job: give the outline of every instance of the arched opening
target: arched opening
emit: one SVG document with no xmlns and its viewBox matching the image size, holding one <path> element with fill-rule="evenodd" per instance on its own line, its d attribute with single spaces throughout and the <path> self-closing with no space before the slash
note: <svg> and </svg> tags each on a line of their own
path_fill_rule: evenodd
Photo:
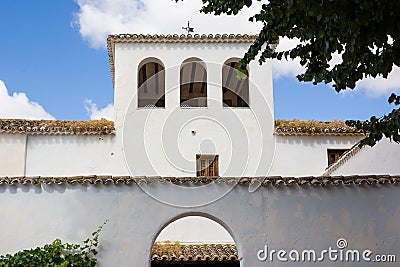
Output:
<svg viewBox="0 0 400 267">
<path fill-rule="evenodd" d="M 196 58 L 191 58 L 185 60 L 182 64 L 180 70 L 180 103 L 181 107 L 207 107 L 207 75 L 206 66 L 204 62 L 200 59 Z"/>
<path fill-rule="evenodd" d="M 153 245 L 151 252 L 151 267 L 187 266 L 194 267 L 209 267 L 213 266 L 224 267 L 239 267 L 240 265 L 237 248 L 232 237 L 229 233 L 222 225 L 211 219 L 201 216 L 187 216 L 174 221 L 167 225 L 159 234 Z"/>
<path fill-rule="evenodd" d="M 165 70 L 163 65 L 161 61 L 155 58 L 148 58 L 139 63 L 138 80 L 138 107 L 146 107 L 150 108 L 159 107 L 157 108 L 165 107 Z"/>
<path fill-rule="evenodd" d="M 237 71 L 239 67 L 239 59 L 228 59 L 224 64 L 222 68 L 222 75 L 223 105 L 226 107 L 249 107 L 249 73 L 247 68 L 244 74 Z"/>
</svg>

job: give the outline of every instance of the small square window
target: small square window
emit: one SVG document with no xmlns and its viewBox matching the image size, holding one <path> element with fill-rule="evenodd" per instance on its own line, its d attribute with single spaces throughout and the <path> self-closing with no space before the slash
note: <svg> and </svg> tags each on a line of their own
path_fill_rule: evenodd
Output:
<svg viewBox="0 0 400 267">
<path fill-rule="evenodd" d="M 196 157 L 196 164 L 197 176 L 214 177 L 219 176 L 218 167 L 218 155 L 201 155 L 197 154 Z"/>
<path fill-rule="evenodd" d="M 329 166 L 338 160 L 344 153 L 348 151 L 348 149 L 329 149 L 327 150 L 328 160 L 328 166 Z"/>
</svg>

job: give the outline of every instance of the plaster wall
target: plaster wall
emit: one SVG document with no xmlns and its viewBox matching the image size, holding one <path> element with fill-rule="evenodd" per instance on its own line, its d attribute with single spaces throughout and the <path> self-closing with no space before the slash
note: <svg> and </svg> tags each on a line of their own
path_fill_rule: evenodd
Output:
<svg viewBox="0 0 400 267">
<path fill-rule="evenodd" d="M 134 122 L 141 124 L 150 113 L 153 122 L 148 128 L 132 126 L 123 139 L 123 134 L 100 136 L 56 135 L 30 135 L 4 134 L 0 135 L 1 146 L 0 155 L 1 159 L 0 176 L 48 176 L 101 175 L 126 175 L 195 176 L 196 167 L 193 155 L 203 153 L 220 154 L 220 176 L 269 175 L 294 176 L 321 175 L 327 166 L 327 148 L 349 148 L 359 140 L 354 137 L 278 136 L 274 136 L 273 146 L 266 147 L 262 142 L 265 137 L 256 130 L 252 137 L 245 129 L 258 128 L 258 124 L 247 110 L 239 110 L 232 119 L 233 123 L 223 126 L 215 122 L 222 118 L 224 114 L 210 114 L 211 110 L 186 109 L 180 112 L 178 120 L 174 114 L 164 114 L 164 110 L 141 110 L 139 119 Z M 395 160 L 398 152 L 398 145 L 385 141 L 375 146 L 371 152 L 379 154 L 370 154 L 367 147 L 357 154 L 335 174 L 384 174 L 388 171 L 392 174 L 399 174 L 398 165 Z M 201 119 L 185 125 L 185 120 L 190 121 L 192 117 L 210 115 L 212 119 Z M 169 120 L 168 127 L 161 129 L 162 121 L 169 116 L 175 119 Z M 147 132 L 160 133 L 148 136 Z M 180 163 L 183 168 L 179 168 L 174 162 Z M 192 135 L 191 130 L 196 130 L 196 135 Z M 239 123 L 239 127 L 235 127 L 235 121 Z M 262 164 L 269 161 L 270 165 Z"/>
<path fill-rule="evenodd" d="M 52 135 L 53 136 L 37 135 L 29 136 L 27 144 L 26 161 L 26 176 L 72 176 L 91 175 L 95 174 L 104 175 L 127 175 L 128 172 L 125 166 L 121 149 L 117 148 L 121 146 L 116 145 L 114 136 L 110 135 L 104 136 Z"/>
<path fill-rule="evenodd" d="M 359 151 L 350 158 L 343 164 L 340 165 L 331 175 L 370 175 L 368 174 L 396 175 L 400 174 L 400 164 L 399 160 L 400 150 L 400 144 L 393 142 L 386 138 L 384 138 L 373 147 L 365 146 Z"/>
<path fill-rule="evenodd" d="M 26 145 L 26 140 L 27 136 L 20 134 L 1 134 L 0 137 L 0 176 L 24 176 L 25 163 Z"/>
<path fill-rule="evenodd" d="M 399 200 L 398 186 L 372 186 L 284 187 L 263 187 L 252 193 L 244 186 L 236 186 L 226 194 L 229 185 L 223 183 L 207 185 L 207 191 L 220 193 L 220 197 L 209 203 L 203 194 L 195 194 L 189 189 L 177 190 L 174 185 L 167 183 L 152 183 L 141 188 L 136 185 L 104 185 L 100 186 L 82 185 L 44 185 L 40 186 L 22 185 L 0 187 L 0 201 L 3 205 L 0 223 L 0 254 L 11 253 L 22 249 L 34 247 L 61 237 L 62 241 L 75 242 L 86 239 L 94 229 L 106 219 L 110 220 L 101 233 L 100 266 L 150 266 L 149 256 L 152 245 L 159 232 L 172 221 L 187 215 L 201 215 L 212 219 L 224 226 L 232 236 L 238 248 L 241 267 L 266 266 L 310 266 L 310 262 L 282 263 L 277 260 L 264 262 L 257 259 L 257 252 L 267 245 L 269 249 L 296 249 L 300 250 L 311 249 L 318 251 L 331 247 L 335 250 L 337 238 L 346 238 L 349 248 L 361 250 L 368 249 L 375 253 L 388 254 L 397 254 L 400 250 L 400 209 L 397 204 Z M 186 208 L 182 205 L 163 204 L 172 199 L 184 202 L 188 199 L 205 204 Z M 363 266 L 399 266 L 396 264 L 359 263 Z M 344 262 L 332 262 L 327 260 L 323 262 L 324 266 L 343 266 Z"/>
<path fill-rule="evenodd" d="M 356 142 L 360 140 L 360 137 L 340 136 L 275 136 L 276 148 L 275 155 L 271 171 L 268 175 L 291 176 L 297 177 L 302 176 L 317 176 L 322 175 L 325 169 L 328 165 L 327 149 L 350 149 Z M 375 173 L 372 168 L 370 173 Z"/>
</svg>

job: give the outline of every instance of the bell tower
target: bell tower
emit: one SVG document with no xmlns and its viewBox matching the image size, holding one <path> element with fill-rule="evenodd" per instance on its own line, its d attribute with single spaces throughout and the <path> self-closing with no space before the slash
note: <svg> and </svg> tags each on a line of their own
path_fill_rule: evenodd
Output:
<svg viewBox="0 0 400 267">
<path fill-rule="evenodd" d="M 274 124 L 271 62 L 260 65 L 256 61 L 252 61 L 244 72 L 238 72 L 238 63 L 256 37 L 251 35 L 151 35 L 120 34 L 108 36 L 108 48 L 115 93 L 114 99 L 116 135 L 124 154 L 127 165 L 132 175 L 161 176 L 248 176 L 267 175 L 273 158 L 275 146 L 273 134 Z"/>
</svg>

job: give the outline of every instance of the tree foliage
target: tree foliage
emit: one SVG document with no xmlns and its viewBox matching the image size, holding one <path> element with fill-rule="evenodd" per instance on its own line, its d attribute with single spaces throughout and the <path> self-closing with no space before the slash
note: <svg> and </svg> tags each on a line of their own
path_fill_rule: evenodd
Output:
<svg viewBox="0 0 400 267">
<path fill-rule="evenodd" d="M 380 76 L 387 78 L 394 65 L 400 66 L 400 21 L 397 14 L 400 9 L 400 1 L 380 0 L 268 0 L 262 7 L 259 13 L 251 17 L 250 21 L 258 21 L 263 23 L 263 27 L 256 40 L 250 47 L 241 61 L 240 68 L 244 69 L 247 64 L 258 56 L 260 64 L 264 63 L 267 59 L 300 59 L 300 64 L 306 68 L 305 72 L 297 76 L 298 80 L 304 82 L 323 83 L 332 83 L 336 91 L 355 88 L 357 82 L 366 77 L 375 77 Z M 399 124 L 398 109 L 380 118 L 372 117 L 367 121 L 347 121 L 348 124 L 364 130 L 368 135 L 367 141 L 362 144 L 374 145 L 384 135 L 398 142 Z M 236 15 L 240 10 L 253 4 L 253 0 L 202 0 L 203 4 L 201 12 L 219 15 L 223 13 L 230 15 Z M 281 37 L 296 38 L 300 41 L 298 45 L 292 49 L 281 51 L 275 51 L 273 46 L 264 44 L 277 44 Z M 331 59 L 335 53 L 340 54 L 343 61 L 332 65 Z M 399 101 L 388 101 L 397 105 Z"/>
<path fill-rule="evenodd" d="M 399 133 L 400 123 L 400 109 L 393 109 L 389 114 L 384 116 L 380 118 L 373 116 L 368 121 L 350 120 L 346 121 L 346 125 L 355 127 L 358 129 L 362 129 L 364 133 L 367 137 L 362 140 L 359 145 L 361 148 L 363 145 L 367 145 L 371 146 L 375 145 L 377 141 L 381 140 L 383 136 L 390 138 L 395 142 L 400 143 L 400 137 Z M 393 94 L 389 97 L 389 103 L 393 103 L 396 105 L 400 105 L 400 96 L 395 96 L 397 95 Z"/>
<path fill-rule="evenodd" d="M 106 220 L 96 231 L 92 233 L 92 237 L 85 240 L 82 245 L 76 244 L 62 243 L 60 239 L 54 240 L 51 244 L 47 244 L 42 247 L 39 247 L 32 249 L 20 251 L 13 255 L 9 254 L 3 255 L 0 256 L 0 267 L 94 267 L 97 262 L 95 255 L 97 255 L 97 249 L 99 242 L 99 235 L 103 227 L 107 222 Z"/>
</svg>

